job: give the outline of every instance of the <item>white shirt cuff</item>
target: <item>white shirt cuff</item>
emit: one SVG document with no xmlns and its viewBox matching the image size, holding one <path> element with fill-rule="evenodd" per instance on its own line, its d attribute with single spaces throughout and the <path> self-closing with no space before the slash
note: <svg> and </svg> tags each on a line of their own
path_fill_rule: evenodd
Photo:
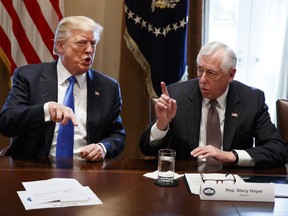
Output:
<svg viewBox="0 0 288 216">
<path fill-rule="evenodd" d="M 158 129 L 156 125 L 156 123 L 152 126 L 150 136 L 150 142 L 156 140 L 162 139 L 167 134 L 169 127 L 167 130 L 163 131 Z"/>
<path fill-rule="evenodd" d="M 48 106 L 51 101 L 47 102 L 46 102 L 43 107 L 44 111 L 44 114 L 45 122 L 51 121 L 50 116 L 49 109 L 48 111 Z"/>
<path fill-rule="evenodd" d="M 101 143 L 97 143 L 98 146 L 99 144 L 102 148 L 104 152 L 104 159 L 106 156 L 107 150 L 105 146 L 103 146 L 105 145 Z"/>
<path fill-rule="evenodd" d="M 244 150 L 235 150 L 237 153 L 239 157 L 239 160 L 237 165 L 242 166 L 251 167 L 255 165 L 255 162 L 253 158 Z"/>
</svg>

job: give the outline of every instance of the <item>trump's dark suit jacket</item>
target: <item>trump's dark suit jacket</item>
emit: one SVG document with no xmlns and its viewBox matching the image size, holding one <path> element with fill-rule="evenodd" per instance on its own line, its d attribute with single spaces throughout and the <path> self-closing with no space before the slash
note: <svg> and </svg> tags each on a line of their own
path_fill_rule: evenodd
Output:
<svg viewBox="0 0 288 216">
<path fill-rule="evenodd" d="M 223 150 L 228 151 L 236 149 L 246 150 L 251 157 L 255 160 L 257 166 L 278 166 L 287 163 L 288 154 L 287 145 L 282 141 L 274 124 L 272 124 L 265 101 L 264 93 L 258 89 L 252 88 L 234 80 L 230 85 L 227 99 L 224 128 L 223 141 Z M 163 139 L 156 141 L 159 145 L 156 147 L 151 147 L 149 141 L 151 126 L 143 133 L 140 143 L 140 150 L 146 155 L 157 155 L 157 151 L 162 148 L 170 147 L 176 150 L 176 157 L 179 159 L 192 159 L 190 152 L 199 145 L 199 136 L 201 116 L 202 96 L 199 88 L 198 79 L 195 79 L 184 82 L 175 84 L 168 86 L 169 95 L 177 101 L 177 112 L 175 118 L 171 121 L 167 135 Z M 255 147 L 253 147 L 253 141 L 255 138 Z"/>
<path fill-rule="evenodd" d="M 13 86 L 5 103 L 0 114 L 0 132 L 4 135 L 10 137 L 15 137 L 5 155 L 19 157 L 47 157 L 50 150 L 54 132 L 55 122 L 45 122 L 43 106 L 45 102 L 52 101 L 57 102 L 58 89 L 57 84 L 57 62 L 51 63 L 46 63 L 23 66 L 15 70 L 13 77 Z M 116 157 L 124 148 L 125 132 L 120 115 L 122 102 L 119 83 L 105 75 L 90 69 L 87 73 L 87 144 L 102 142 L 108 151 L 106 157 Z"/>
</svg>

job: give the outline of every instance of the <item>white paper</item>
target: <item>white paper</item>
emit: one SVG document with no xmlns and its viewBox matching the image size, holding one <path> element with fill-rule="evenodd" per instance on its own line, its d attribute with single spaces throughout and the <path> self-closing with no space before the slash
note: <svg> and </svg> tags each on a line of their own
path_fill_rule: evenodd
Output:
<svg viewBox="0 0 288 216">
<path fill-rule="evenodd" d="M 191 193 L 199 195 L 200 190 L 200 186 L 203 182 L 200 174 L 198 173 L 186 173 L 184 174 L 186 179 Z M 217 180 L 232 179 L 231 176 L 231 175 L 226 176 L 226 174 L 216 173 L 211 173 L 207 174 L 203 174 L 205 179 L 217 179 Z M 236 184 L 240 183 L 244 183 L 244 181 L 240 176 L 236 175 L 234 175 L 234 176 L 236 180 Z M 234 184 L 234 182 L 232 181 L 224 181 L 223 184 Z M 213 181 L 209 181 L 209 183 L 213 183 Z M 216 181 L 214 182 L 216 185 Z M 222 183 L 217 183 L 220 184 Z"/>
<path fill-rule="evenodd" d="M 64 178 L 52 178 L 52 179 L 36 181 L 26 182 L 22 183 L 26 191 L 19 191 L 17 192 L 26 210 L 32 209 L 47 208 L 62 207 L 84 205 L 91 205 L 102 204 L 101 200 L 93 193 L 89 187 L 83 187 L 76 179 Z"/>
<path fill-rule="evenodd" d="M 201 184 L 200 189 L 200 200 L 215 200 L 234 201 L 267 202 L 275 202 L 274 186 L 269 183 L 253 183 L 219 184 L 214 184 L 210 182 L 205 183 Z"/>
<path fill-rule="evenodd" d="M 288 184 L 278 184 L 274 183 L 275 197 L 280 198 L 288 198 Z"/>
<path fill-rule="evenodd" d="M 158 170 L 155 170 L 157 171 L 145 173 L 143 176 L 146 177 L 154 179 L 158 179 Z M 175 173 L 174 174 L 174 179 L 177 179 L 184 176 L 183 174 L 179 175 L 181 174 Z"/>
<path fill-rule="evenodd" d="M 24 182 L 22 183 L 24 187 L 29 195 L 30 200 L 34 203 L 40 203 L 60 201 L 79 201 L 86 200 L 88 199 L 84 192 L 82 191 L 83 187 L 77 180 L 68 178 L 54 178 L 52 179 L 44 180 L 28 182 Z"/>
<path fill-rule="evenodd" d="M 49 208 L 58 208 L 62 207 L 79 206 L 96 205 L 103 204 L 101 200 L 97 197 L 89 187 L 84 187 L 84 189 L 85 193 L 88 198 L 88 200 L 86 201 L 77 201 L 57 202 L 39 203 L 35 203 L 31 201 L 30 202 L 29 193 L 26 191 L 18 191 L 17 193 L 24 206 L 26 210 L 38 209 Z"/>
<path fill-rule="evenodd" d="M 63 188 L 67 189 L 72 188 L 82 188 L 82 186 L 76 179 L 68 178 L 50 178 L 52 179 L 34 181 L 26 182 L 22 182 L 23 186 L 24 186 L 25 190 L 33 191 L 37 191 L 42 190 L 40 191 L 48 190 L 48 191 L 52 189 L 50 188 Z"/>
</svg>

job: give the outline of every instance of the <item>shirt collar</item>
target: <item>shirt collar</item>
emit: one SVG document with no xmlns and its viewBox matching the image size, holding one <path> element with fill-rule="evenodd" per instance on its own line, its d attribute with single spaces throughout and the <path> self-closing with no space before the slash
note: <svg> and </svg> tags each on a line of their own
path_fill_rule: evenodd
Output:
<svg viewBox="0 0 288 216">
<path fill-rule="evenodd" d="M 229 89 L 229 84 L 228 86 L 224 93 L 219 97 L 217 99 L 219 107 L 219 108 L 223 109 L 226 105 L 227 96 Z M 211 99 L 205 98 L 203 97 L 204 102 L 204 106 L 208 105 L 208 104 L 210 100 Z"/>
<path fill-rule="evenodd" d="M 62 85 L 71 75 L 71 73 L 65 68 L 60 59 L 58 59 L 57 64 L 57 71 L 58 81 L 58 85 Z M 75 76 L 75 77 L 80 88 L 82 88 L 84 85 L 86 81 L 86 73 L 79 75 Z"/>
</svg>

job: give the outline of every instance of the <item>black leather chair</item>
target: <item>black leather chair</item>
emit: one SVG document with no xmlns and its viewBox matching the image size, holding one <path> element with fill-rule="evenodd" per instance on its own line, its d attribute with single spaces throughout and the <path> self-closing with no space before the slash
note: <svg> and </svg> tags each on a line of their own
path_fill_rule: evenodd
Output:
<svg viewBox="0 0 288 216">
<path fill-rule="evenodd" d="M 279 99 L 276 101 L 276 105 L 277 123 L 277 127 L 283 140 L 287 143 L 288 143 L 288 99 Z"/>
</svg>

